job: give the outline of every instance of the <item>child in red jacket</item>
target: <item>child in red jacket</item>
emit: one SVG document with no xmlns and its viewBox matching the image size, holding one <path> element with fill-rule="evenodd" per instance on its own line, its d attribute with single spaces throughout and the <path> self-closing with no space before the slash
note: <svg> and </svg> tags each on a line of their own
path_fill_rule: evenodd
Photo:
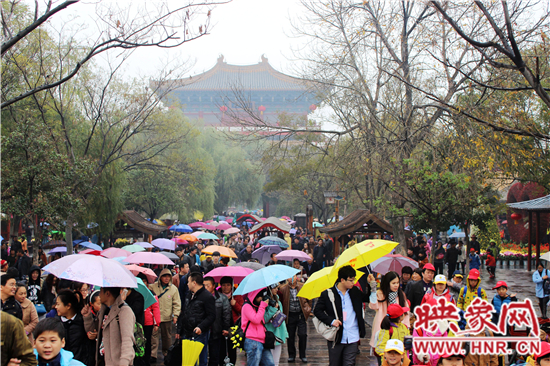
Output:
<svg viewBox="0 0 550 366">
<path fill-rule="evenodd" d="M 487 267 L 487 271 L 489 272 L 490 276 L 490 278 L 495 278 L 496 260 L 492 254 L 491 251 L 487 251 L 487 258 L 485 262 L 485 263 Z"/>
</svg>

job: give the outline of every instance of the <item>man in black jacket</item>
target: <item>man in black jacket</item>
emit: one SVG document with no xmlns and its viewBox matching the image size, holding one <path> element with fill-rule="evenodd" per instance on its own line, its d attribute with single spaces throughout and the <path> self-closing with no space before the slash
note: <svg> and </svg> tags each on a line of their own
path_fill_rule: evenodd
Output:
<svg viewBox="0 0 550 366">
<path fill-rule="evenodd" d="M 447 249 L 445 256 L 444 262 L 448 264 L 448 274 L 447 278 L 451 279 L 452 278 L 455 271 L 457 262 L 458 261 L 458 257 L 460 254 L 460 250 L 456 247 L 456 243 L 454 240 L 450 242 L 450 248 Z"/>
<path fill-rule="evenodd" d="M 410 310 L 414 315 L 414 309 L 421 304 L 423 298 L 428 289 L 432 288 L 432 284 L 433 278 L 435 274 L 435 267 L 430 263 L 428 263 L 423 266 L 422 280 L 415 283 L 410 284 L 407 288 L 407 292 L 406 294 L 407 298 L 410 302 Z"/>
<path fill-rule="evenodd" d="M 302 265 L 305 276 L 303 276 L 307 279 L 314 273 L 319 269 L 316 263 L 314 263 L 312 254 L 308 254 L 310 258 L 310 260 L 303 262 Z"/>
<path fill-rule="evenodd" d="M 347 265 L 340 268 L 338 272 L 338 279 L 335 286 L 324 291 L 321 295 L 314 310 L 314 315 L 321 321 L 329 326 L 339 327 L 333 348 L 333 341 L 328 341 L 329 357 L 329 366 L 354 366 L 358 348 L 359 340 L 366 335 L 365 323 L 363 317 L 363 303 L 369 301 L 369 293 L 364 293 L 355 286 L 355 271 L 351 266 Z M 330 297 L 334 297 L 334 307 L 330 298 Z M 337 315 L 333 312 L 336 307 Z"/>
<path fill-rule="evenodd" d="M 178 330 L 176 338 L 190 339 L 194 338 L 195 341 L 205 344 L 199 358 L 199 366 L 207 366 L 207 359 L 208 352 L 207 348 L 209 337 L 209 331 L 212 325 L 216 320 L 216 313 L 215 298 L 203 287 L 203 277 L 201 273 L 193 272 L 188 277 L 188 286 L 189 292 L 187 293 L 183 315 L 178 318 Z"/>
<path fill-rule="evenodd" d="M 225 356 L 225 353 L 221 355 L 221 344 L 229 334 L 232 317 L 231 307 L 227 296 L 221 294 L 216 290 L 214 277 L 204 277 L 204 286 L 213 296 L 215 300 L 216 310 L 216 321 L 214 322 L 210 331 L 209 341 L 208 345 L 209 357 L 208 366 L 218 366 Z"/>
</svg>

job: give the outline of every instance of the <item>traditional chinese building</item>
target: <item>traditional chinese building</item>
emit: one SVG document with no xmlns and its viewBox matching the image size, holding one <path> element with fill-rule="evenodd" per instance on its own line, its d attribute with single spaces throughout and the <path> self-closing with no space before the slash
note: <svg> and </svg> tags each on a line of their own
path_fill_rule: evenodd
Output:
<svg viewBox="0 0 550 366">
<path fill-rule="evenodd" d="M 180 103 L 185 115 L 192 119 L 202 119 L 206 125 L 220 126 L 235 126 L 232 110 L 240 110 L 244 113 L 241 107 L 245 103 L 249 109 L 271 124 L 276 124 L 281 113 L 293 116 L 302 116 L 305 123 L 308 114 L 316 109 L 316 102 L 315 97 L 307 81 L 284 74 L 276 70 L 269 64 L 268 59 L 263 56 L 258 64 L 241 66 L 227 64 L 220 55 L 215 66 L 209 70 L 198 75 L 176 81 L 176 87 L 172 94 Z"/>
</svg>

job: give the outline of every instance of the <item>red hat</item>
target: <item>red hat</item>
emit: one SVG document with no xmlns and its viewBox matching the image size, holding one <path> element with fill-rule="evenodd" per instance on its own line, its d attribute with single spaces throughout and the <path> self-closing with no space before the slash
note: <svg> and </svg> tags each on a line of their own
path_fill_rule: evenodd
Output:
<svg viewBox="0 0 550 366">
<path fill-rule="evenodd" d="M 2 267 L 6 265 L 7 264 L 9 263 L 5 260 L 1 260 L 0 263 L 0 267 Z"/>
<path fill-rule="evenodd" d="M 471 247 L 470 252 L 475 252 L 475 250 L 476 249 L 472 248 Z"/>
<path fill-rule="evenodd" d="M 393 319 L 397 318 L 404 314 L 404 313 L 409 311 L 409 308 L 403 307 L 397 304 L 392 304 L 388 306 L 387 313 L 390 318 Z"/>
<path fill-rule="evenodd" d="M 435 272 L 435 267 L 430 263 L 428 263 L 424 265 L 423 270 L 431 270 Z"/>
<path fill-rule="evenodd" d="M 479 270 L 475 269 L 471 269 L 469 273 L 468 279 L 478 280 L 480 276 L 480 274 Z"/>
<path fill-rule="evenodd" d="M 537 361 L 545 356 L 549 355 L 550 353 L 550 344 L 547 342 L 541 342 L 540 345 L 540 351 L 539 353 L 535 355 L 535 360 L 537 360 Z"/>
<path fill-rule="evenodd" d="M 452 357 L 460 357 L 464 359 L 465 357 L 466 356 L 461 353 L 455 354 L 450 354 L 447 353 L 440 355 L 439 360 L 444 359 L 446 359 Z"/>
<path fill-rule="evenodd" d="M 494 287 L 492 288 L 493 290 L 497 289 L 501 287 L 505 287 L 508 288 L 508 287 L 505 281 L 498 281 Z"/>
</svg>

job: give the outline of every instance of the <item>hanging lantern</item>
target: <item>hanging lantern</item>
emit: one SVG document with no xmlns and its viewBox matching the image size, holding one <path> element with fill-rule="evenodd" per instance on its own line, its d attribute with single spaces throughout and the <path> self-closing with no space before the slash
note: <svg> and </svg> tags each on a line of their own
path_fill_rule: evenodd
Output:
<svg viewBox="0 0 550 366">
<path fill-rule="evenodd" d="M 266 109 L 266 107 L 262 105 L 258 107 L 259 112 L 260 110 L 261 115 L 263 115 L 263 113 Z"/>
<path fill-rule="evenodd" d="M 316 110 L 317 108 L 318 107 L 314 104 L 313 104 L 309 106 L 309 110 L 312 112 Z"/>
<path fill-rule="evenodd" d="M 221 109 L 219 110 L 223 112 L 221 113 L 225 113 L 228 109 L 228 107 L 226 106 L 222 106 L 218 109 Z"/>
<path fill-rule="evenodd" d="M 514 220 L 514 224 L 518 224 L 518 220 L 521 220 L 522 219 L 522 215 L 517 213 L 512 213 L 510 216 L 511 219 Z"/>
</svg>

